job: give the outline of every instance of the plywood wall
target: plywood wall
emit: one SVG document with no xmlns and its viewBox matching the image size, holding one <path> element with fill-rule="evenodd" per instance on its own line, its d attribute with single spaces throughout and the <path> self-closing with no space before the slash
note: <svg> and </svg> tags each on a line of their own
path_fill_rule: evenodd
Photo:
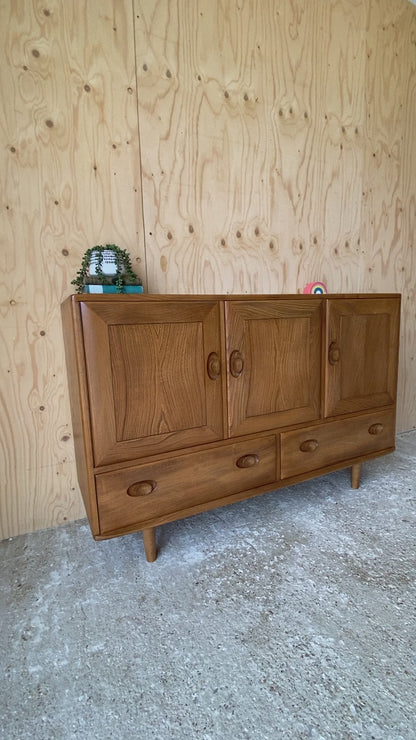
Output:
<svg viewBox="0 0 416 740">
<path fill-rule="evenodd" d="M 308 281 L 325 280 L 330 291 L 403 291 L 402 339 L 400 365 L 398 430 L 416 427 L 416 268 L 415 264 L 416 132 L 416 9 L 405 0 L 196 0 L 135 0 L 136 43 L 145 232 L 149 287 L 152 292 L 298 292 Z"/>
<path fill-rule="evenodd" d="M 311 279 L 325 279 L 333 290 L 353 289 L 363 256 L 359 244 L 361 221 L 361 183 L 364 156 L 366 41 L 367 8 L 364 2 L 289 2 L 285 0 L 218 1 L 202 0 L 193 3 L 137 0 L 137 60 L 142 150 L 144 210 L 149 284 L 160 290 L 182 291 L 184 284 L 194 291 L 245 292 L 294 292 Z"/>
<path fill-rule="evenodd" d="M 416 9 L 406 0 L 143 0 L 5 0 L 0 5 L 0 139 L 0 343 L 0 538 L 83 516 L 76 479 L 59 310 L 85 250 L 94 244 L 117 243 L 129 250 L 149 292 L 296 292 L 311 280 L 324 280 L 332 291 L 403 291 L 403 308 L 398 429 L 416 427 L 416 266 L 415 261 L 416 197 Z"/>
<path fill-rule="evenodd" d="M 398 411 L 397 417 L 399 431 L 416 427 L 416 265 L 415 260 L 416 238 L 416 138 L 416 9 L 408 3 L 385 1 L 370 3 L 367 37 L 365 156 L 363 178 L 363 205 L 361 227 L 364 262 L 358 285 L 359 289 L 372 291 L 393 290 L 402 293 L 402 322 L 399 379 Z"/>
<path fill-rule="evenodd" d="M 144 259 L 142 223 L 133 26 L 130 1 L 50 0 L 10 0 L 0 4 L 0 45 L 2 56 L 0 67 L 0 171 L 1 193 L 0 232 L 0 318 L 1 322 L 0 369 L 1 406 L 0 411 L 0 536 L 5 537 L 85 515 L 77 486 L 60 317 L 60 303 L 73 289 L 70 284 L 78 268 L 84 250 L 95 244 L 118 243 L 129 249 L 134 259 Z"/>
</svg>

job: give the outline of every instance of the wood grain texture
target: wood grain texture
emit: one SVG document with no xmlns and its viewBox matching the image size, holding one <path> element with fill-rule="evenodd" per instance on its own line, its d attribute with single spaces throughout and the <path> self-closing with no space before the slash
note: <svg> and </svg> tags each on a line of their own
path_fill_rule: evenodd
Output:
<svg viewBox="0 0 416 740">
<path fill-rule="evenodd" d="M 149 520 L 164 517 L 178 511 L 212 501 L 216 492 L 219 497 L 274 482 L 276 475 L 276 437 L 270 435 L 183 455 L 167 460 L 97 475 L 97 498 L 100 512 L 101 534 L 109 534 L 135 524 L 138 529 Z M 150 480 L 153 484 L 145 495 L 129 496 L 125 492 L 139 483 Z M 256 455 L 257 465 L 241 468 L 236 463 L 246 455 Z"/>
<path fill-rule="evenodd" d="M 368 453 L 394 447 L 395 431 L 395 412 L 382 410 L 378 412 L 373 410 L 370 414 L 337 421 L 330 422 L 323 426 L 300 429 L 282 433 L 281 438 L 281 475 L 283 479 L 322 467 L 323 462 L 331 464 L 343 458 L 347 460 Z M 378 434 L 373 434 L 368 431 L 375 424 L 381 428 Z M 315 444 L 307 446 L 307 441 Z"/>
<path fill-rule="evenodd" d="M 214 381 L 207 379 L 207 361 L 212 350 L 220 356 L 220 307 L 218 302 L 210 300 L 190 302 L 152 303 L 141 296 L 142 300 L 109 302 L 89 300 L 81 303 L 84 345 L 90 403 L 96 409 L 92 419 L 94 456 L 95 466 L 118 462 L 213 441 L 222 438 L 222 381 L 220 377 Z M 130 325 L 123 323 L 126 316 Z M 151 317 L 147 326 L 146 317 Z"/>
<path fill-rule="evenodd" d="M 416 145 L 415 141 L 416 119 L 416 10 L 409 5 L 405 16 L 403 41 L 406 50 L 405 65 L 402 73 L 404 77 L 403 116 L 404 122 L 403 157 L 401 169 L 401 179 L 403 191 L 402 234 L 402 251 L 395 269 L 399 271 L 402 277 L 400 288 L 402 292 L 402 326 L 400 352 L 398 404 L 398 426 L 401 431 L 416 427 L 416 252 Z"/>
<path fill-rule="evenodd" d="M 255 2 L 195 2 L 191 9 L 180 0 L 170 3 L 136 0 L 139 97 L 144 193 L 144 211 L 151 289 L 163 292 L 181 292 L 184 286 L 192 292 L 295 292 L 313 277 L 332 281 L 334 290 L 354 288 L 360 225 L 360 193 L 363 158 L 365 43 L 366 7 L 360 2 L 328 3 Z M 354 197 L 357 201 L 353 212 L 349 205 Z"/>
<path fill-rule="evenodd" d="M 233 351 L 240 351 L 243 371 L 236 378 L 230 371 L 227 376 L 229 425 L 231 437 L 308 421 L 319 418 L 320 404 L 321 353 L 320 348 L 322 305 L 320 300 L 308 301 L 299 297 L 296 301 L 275 300 L 260 302 L 248 301 L 226 302 L 227 343 L 227 356 L 231 357 Z"/>
<path fill-rule="evenodd" d="M 405 0 L 104 0 L 95 3 L 84 0 L 4 0 L 0 5 L 0 186 L 1 458 L 0 536 L 7 536 L 81 515 L 83 508 L 71 490 L 76 483 L 59 309 L 86 249 L 95 243 L 115 242 L 128 249 L 138 272 L 152 293 L 297 293 L 309 281 L 324 280 L 332 291 L 403 291 L 398 411 L 398 431 L 416 427 L 415 245 L 416 221 L 416 8 Z"/>
<path fill-rule="evenodd" d="M 399 298 L 370 298 L 372 299 L 328 301 L 328 327 L 326 352 L 329 359 L 329 365 L 326 378 L 325 405 L 325 416 L 330 417 L 338 414 L 349 413 L 365 409 L 374 409 L 396 403 L 398 342 L 399 342 L 399 322 L 400 302 Z"/>
<path fill-rule="evenodd" d="M 134 259 L 144 260 L 135 84 L 134 44 L 130 3 L 122 0 L 94 3 L 52 0 L 47 3 L 8 0 L 0 5 L 1 90 L 0 113 L 0 173 L 1 195 L 0 228 L 0 293 L 1 351 L 0 370 L 2 416 L 0 436 L 1 470 L 0 536 L 6 537 L 83 515 L 76 478 L 60 316 L 61 299 L 73 291 L 69 281 L 76 275 L 84 250 L 96 243 L 115 242 L 129 249 Z"/>
<path fill-rule="evenodd" d="M 404 164 L 404 126 L 403 105 L 406 88 L 403 84 L 401 72 L 406 66 L 406 60 L 409 50 L 403 42 L 403 27 L 404 4 L 398 0 L 382 0 L 371 5 L 368 21 L 366 83 L 366 142 L 363 182 L 363 199 L 362 230 L 364 253 L 364 268 L 361 274 L 360 288 L 367 290 L 400 290 L 402 276 L 398 268 L 402 249 L 402 230 L 403 188 L 401 180 L 401 171 Z"/>
<path fill-rule="evenodd" d="M 369 295 L 286 296 L 232 296 L 223 299 L 198 296 L 106 295 L 72 296 L 63 306 L 77 306 L 83 314 L 83 333 L 77 330 L 77 313 L 73 312 L 77 365 L 69 370 L 69 378 L 79 375 L 82 404 L 84 377 L 88 377 L 89 403 L 77 413 L 84 418 L 84 450 L 104 444 L 104 454 L 89 460 L 89 474 L 94 477 L 94 497 L 88 484 L 83 496 L 97 508 L 99 532 L 92 521 L 94 536 L 116 536 L 160 524 L 170 517 L 181 518 L 202 507 L 217 508 L 218 496 L 252 496 L 253 487 L 279 486 L 281 474 L 279 447 L 286 457 L 285 474 L 287 483 L 308 471 L 324 471 L 342 461 L 346 467 L 394 449 L 395 414 L 400 296 Z M 222 367 L 218 368 L 216 381 L 204 380 L 207 367 L 203 344 L 194 337 L 196 318 L 204 308 L 203 335 L 205 340 L 210 325 L 224 350 Z M 214 399 L 207 386 L 218 387 L 220 376 L 227 374 L 228 383 L 217 410 L 219 419 L 228 412 L 230 422 L 209 445 L 204 426 Z M 120 409 L 130 431 L 115 423 L 116 439 L 102 429 Z M 194 406 L 198 395 L 206 397 L 197 415 L 190 419 L 188 405 Z M 339 346 L 325 357 L 321 341 L 326 336 Z M 325 418 L 320 394 L 326 388 L 326 397 L 330 418 Z M 190 392 L 189 403 L 175 404 L 183 389 Z M 185 337 L 189 330 L 193 340 L 189 345 Z M 191 422 L 191 436 L 183 434 Z"/>
<path fill-rule="evenodd" d="M 365 290 L 397 290 L 403 292 L 398 403 L 398 431 L 416 427 L 416 337 L 415 328 L 416 304 L 414 250 L 416 185 L 416 148 L 414 134 L 416 127 L 416 12 L 409 3 L 383 1 L 379 3 L 371 3 L 367 38 L 367 142 L 363 183 L 363 244 L 365 248 L 364 265 L 360 287 Z"/>
<path fill-rule="evenodd" d="M 192 3 L 135 0 L 139 109 L 142 149 L 144 215 L 150 290 L 157 292 L 297 292 L 310 280 L 324 280 L 332 291 L 395 291 L 404 289 L 403 279 L 411 274 L 415 192 L 414 125 L 415 8 L 403 0 L 336 0 L 315 2 L 276 0 Z M 403 322 L 398 430 L 416 426 L 414 393 L 416 340 L 413 327 L 415 299 L 414 278 L 407 277 Z"/>
</svg>

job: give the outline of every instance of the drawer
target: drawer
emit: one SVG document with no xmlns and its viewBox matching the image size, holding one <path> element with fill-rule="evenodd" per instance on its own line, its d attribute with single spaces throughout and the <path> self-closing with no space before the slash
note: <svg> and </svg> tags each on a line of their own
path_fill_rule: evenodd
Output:
<svg viewBox="0 0 416 740">
<path fill-rule="evenodd" d="M 281 434 L 281 479 L 287 478 L 350 459 L 386 449 L 394 446 L 395 432 L 395 410 L 376 412 L 363 416 L 331 422 Z"/>
<path fill-rule="evenodd" d="M 148 464 L 97 475 L 96 482 L 100 527 L 100 533 L 104 535 L 126 527 L 138 526 L 150 520 L 165 516 L 236 493 L 276 481 L 276 436 L 269 436 L 226 445 Z"/>
</svg>

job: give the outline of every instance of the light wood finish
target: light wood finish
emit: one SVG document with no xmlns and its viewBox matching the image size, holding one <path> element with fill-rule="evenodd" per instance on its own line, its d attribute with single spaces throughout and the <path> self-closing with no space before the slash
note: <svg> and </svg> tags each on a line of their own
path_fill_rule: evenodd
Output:
<svg viewBox="0 0 416 740">
<path fill-rule="evenodd" d="M 318 1 L 295 5 L 285 0 L 251 0 L 239 6 L 219 3 L 194 3 L 191 9 L 178 1 L 137 0 L 136 27 L 145 229 L 151 289 L 158 292 L 287 292 L 301 290 L 310 280 L 324 280 L 331 291 L 404 291 L 398 410 L 398 431 L 416 426 L 416 339 L 414 331 L 416 284 L 414 211 L 416 158 L 415 48 L 416 8 L 406 0 Z"/>
<path fill-rule="evenodd" d="M 351 487 L 354 489 L 358 489 L 360 484 L 361 468 L 361 464 L 359 463 L 351 466 Z"/>
<path fill-rule="evenodd" d="M 403 292 L 398 398 L 398 431 L 416 426 L 416 339 L 414 328 L 416 292 L 415 235 L 416 110 L 415 59 L 416 9 L 408 0 L 318 0 L 295 3 L 284 0 L 247 0 L 243 3 L 166 0 L 64 0 L 42 6 L 33 0 L 0 2 L 0 140 L 0 348 L 0 382 L 2 401 L 0 420 L 0 538 L 82 517 L 84 510 L 78 492 L 59 306 L 72 290 L 71 283 L 87 247 L 113 241 L 128 249 L 148 291 L 159 293 L 268 293 L 299 291 L 311 280 L 325 280 L 331 292 Z"/>
<path fill-rule="evenodd" d="M 392 296 L 204 296 L 73 296 L 63 306 L 64 332 L 68 347 L 67 356 L 74 413 L 74 425 L 83 435 L 77 449 L 80 479 L 94 537 L 99 539 L 142 530 L 147 560 L 156 558 L 154 526 L 347 466 L 352 466 L 352 486 L 358 486 L 360 462 L 395 449 L 395 410 L 400 296 Z M 357 381 L 351 361 L 351 351 L 370 359 L 358 364 L 360 377 Z M 340 375 L 336 383 L 330 380 L 335 366 Z M 322 402 L 321 389 L 326 389 L 326 406 Z M 338 399 L 331 406 L 327 399 Z M 216 420 L 209 427 L 206 419 Z"/>
<path fill-rule="evenodd" d="M 393 142 L 395 152 L 401 152 L 395 159 L 400 173 L 400 181 L 402 188 L 402 197 L 389 201 L 383 196 L 383 203 L 392 203 L 387 209 L 393 222 L 393 206 L 401 221 L 394 219 L 396 230 L 394 242 L 397 263 L 392 257 L 385 247 L 384 252 L 388 259 L 382 263 L 381 275 L 396 273 L 401 275 L 401 281 L 396 277 L 392 278 L 396 283 L 403 296 L 398 391 L 398 431 L 404 431 L 416 427 L 416 333 L 415 329 L 416 303 L 416 250 L 415 246 L 416 220 L 415 202 L 416 186 L 415 176 L 416 170 L 416 67 L 416 8 L 407 3 L 406 10 L 400 18 L 399 28 L 389 26 L 387 46 L 383 51 L 392 60 L 391 37 L 394 33 L 395 45 L 395 60 L 400 60 L 400 69 L 394 66 L 394 78 L 399 74 L 400 85 L 393 90 L 396 101 L 396 110 L 401 111 L 400 122 L 403 132 L 401 140 Z M 395 128 L 398 121 L 389 116 L 388 121 L 383 128 L 392 136 L 401 129 Z M 373 119 L 380 121 L 381 105 L 374 114 Z M 377 192 L 377 203 L 381 203 L 381 193 Z M 378 61 L 384 65 L 384 60 L 379 53 Z M 378 82 L 380 78 L 378 70 L 375 75 Z M 381 181 L 377 175 L 377 187 Z M 376 290 L 380 290 L 378 278 Z M 389 154 L 394 148 L 390 145 Z"/>
<path fill-rule="evenodd" d="M 0 2 L 0 194 L 0 382 L 1 394 L 0 431 L 0 539 L 86 516 L 77 481 L 72 428 L 60 314 L 61 299 L 73 292 L 71 284 L 87 247 L 113 241 L 128 249 L 135 266 L 144 278 L 145 268 L 132 6 L 130 0 L 69 0 L 40 4 L 33 0 Z"/>
<path fill-rule="evenodd" d="M 154 562 L 157 556 L 155 529 L 153 528 L 142 529 L 143 544 L 144 544 L 146 559 L 149 563 Z"/>
</svg>

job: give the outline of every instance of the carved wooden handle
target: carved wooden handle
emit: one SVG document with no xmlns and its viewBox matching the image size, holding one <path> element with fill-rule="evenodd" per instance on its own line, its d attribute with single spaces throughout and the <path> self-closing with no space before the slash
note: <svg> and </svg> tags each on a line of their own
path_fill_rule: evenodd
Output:
<svg viewBox="0 0 416 740">
<path fill-rule="evenodd" d="M 209 356 L 207 362 L 207 369 L 208 375 L 210 379 L 215 380 L 220 376 L 221 370 L 221 363 L 218 355 L 216 352 L 212 352 Z"/>
<path fill-rule="evenodd" d="M 368 430 L 369 434 L 373 435 L 377 435 L 381 433 L 382 433 L 384 426 L 380 423 L 375 423 L 370 426 Z"/>
<path fill-rule="evenodd" d="M 254 453 L 255 454 L 247 454 L 240 457 L 236 462 L 236 466 L 240 468 L 249 468 L 254 466 L 258 464 L 260 460 L 259 459 L 258 455 Z"/>
<path fill-rule="evenodd" d="M 234 350 L 230 356 L 230 372 L 233 377 L 238 378 L 241 374 L 243 370 L 244 366 L 244 362 L 242 354 L 239 350 Z"/>
<path fill-rule="evenodd" d="M 328 360 L 331 365 L 334 365 L 338 363 L 340 359 L 340 350 L 336 343 L 337 342 L 332 342 L 329 347 Z"/>
<path fill-rule="evenodd" d="M 153 492 L 157 487 L 157 482 L 153 480 L 145 480 L 132 484 L 127 490 L 127 495 L 133 497 L 137 497 L 146 496 Z"/>
<path fill-rule="evenodd" d="M 315 451 L 318 447 L 319 445 L 317 440 L 313 439 L 308 439 L 301 443 L 299 449 L 303 452 L 311 452 Z"/>
</svg>

